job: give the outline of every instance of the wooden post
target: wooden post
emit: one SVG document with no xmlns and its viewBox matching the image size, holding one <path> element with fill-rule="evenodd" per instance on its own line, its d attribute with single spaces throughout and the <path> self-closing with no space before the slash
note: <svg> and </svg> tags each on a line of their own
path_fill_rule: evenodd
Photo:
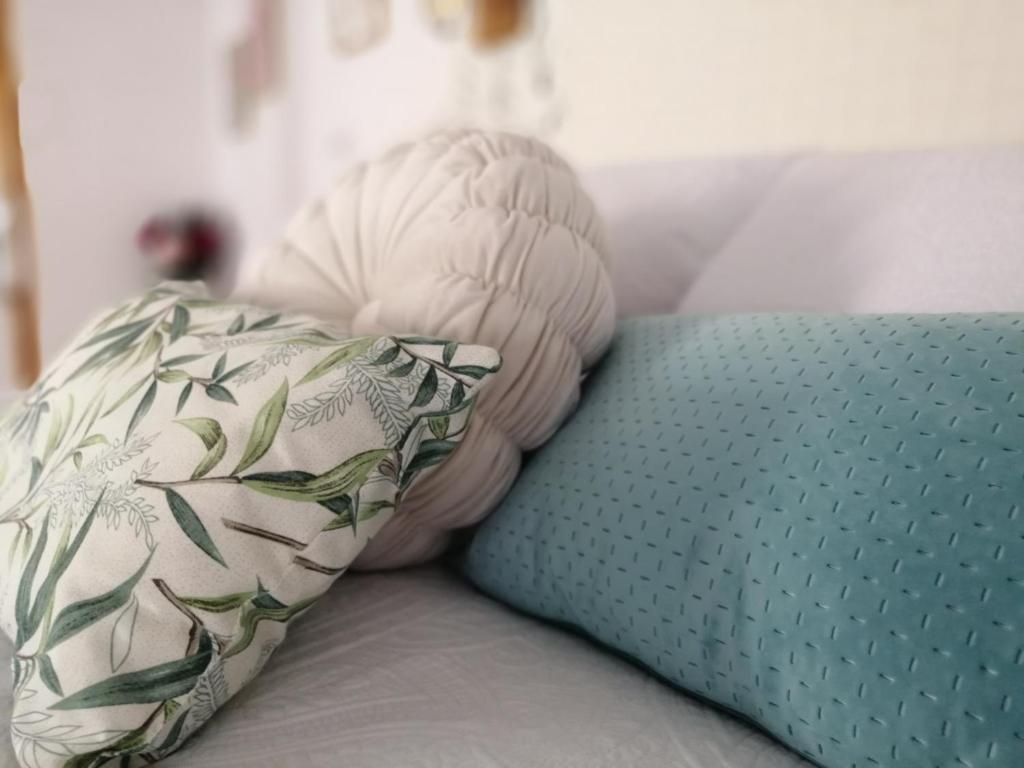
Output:
<svg viewBox="0 0 1024 768">
<path fill-rule="evenodd" d="M 40 353 L 37 305 L 37 282 L 31 207 L 24 168 L 20 134 L 17 69 L 15 62 L 11 0 L 0 0 L 0 169 L 3 185 L 2 191 L 10 210 L 9 240 L 12 265 L 12 278 L 5 295 L 12 337 L 14 384 L 25 388 L 37 379 L 40 371 Z"/>
</svg>

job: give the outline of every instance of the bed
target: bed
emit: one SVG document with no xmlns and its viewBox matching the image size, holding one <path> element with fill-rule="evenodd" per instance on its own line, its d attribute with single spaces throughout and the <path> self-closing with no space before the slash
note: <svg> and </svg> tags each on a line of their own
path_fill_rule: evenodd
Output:
<svg viewBox="0 0 1024 768">
<path fill-rule="evenodd" d="M 481 595 L 441 564 L 398 572 L 345 577 L 318 608 L 297 625 L 271 665 L 188 746 L 163 764 L 176 767 L 233 768 L 414 766 L 484 768 L 488 766 L 580 766 L 667 765 L 706 768 L 789 768 L 808 764 L 753 729 L 679 693 L 585 640 L 518 614 Z M 290 680 L 288 696 L 280 696 L 284 678 Z"/>
<path fill-rule="evenodd" d="M 395 572 L 348 576 L 301 622 L 261 676 L 166 766 L 220 768 L 295 766 L 516 766 L 520 768 L 689 765 L 693 768 L 790 768 L 809 764 L 756 729 L 673 689 L 589 641 L 517 613 L 474 591 L 446 564 Z M 874 312 L 893 311 L 1020 309 L 1024 304 L 1024 150 L 1006 150 L 839 157 L 796 155 L 769 158 L 703 159 L 591 172 L 584 177 L 608 219 L 611 238 L 620 256 L 616 284 L 621 314 L 797 309 Z M 5 728 L 0 765 L 15 765 Z M 856 279 L 833 279 L 854 266 Z M 12 647 L 3 639 L 0 652 L 7 659 Z M 0 710 L 10 716 L 6 696 Z"/>
</svg>

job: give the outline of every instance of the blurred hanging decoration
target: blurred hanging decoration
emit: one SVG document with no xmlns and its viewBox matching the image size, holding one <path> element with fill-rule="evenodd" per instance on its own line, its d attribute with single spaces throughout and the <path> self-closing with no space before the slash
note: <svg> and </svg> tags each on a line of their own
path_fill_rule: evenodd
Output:
<svg viewBox="0 0 1024 768">
<path fill-rule="evenodd" d="M 466 44 L 457 47 L 455 63 L 455 111 L 461 120 L 479 127 L 525 133 L 543 137 L 552 135 L 560 126 L 563 118 L 563 95 L 557 87 L 549 36 L 549 15 L 548 0 L 471 0 L 471 23 Z"/>
<path fill-rule="evenodd" d="M 381 43 L 389 34 L 391 27 L 391 15 L 390 0 L 328 0 L 328 5 L 331 43 L 334 50 L 340 55 L 348 57 L 358 55 Z"/>
<path fill-rule="evenodd" d="M 531 0 L 422 0 L 426 17 L 438 35 L 451 39 L 461 35 L 469 21 L 469 36 L 475 48 L 484 49 L 495 48 L 513 40 L 524 33 L 529 19 Z"/>
<path fill-rule="evenodd" d="M 477 47 L 484 49 L 496 47 L 515 39 L 523 32 L 528 20 L 529 0 L 473 0 L 472 27 L 471 31 L 473 42 Z"/>
<path fill-rule="evenodd" d="M 251 133 L 255 128 L 258 118 L 260 105 L 282 86 L 284 11 L 284 0 L 250 0 L 245 34 L 231 47 L 230 58 L 233 100 L 232 109 L 232 123 L 236 133 L 243 134 Z"/>
<path fill-rule="evenodd" d="M 143 225 L 137 236 L 137 246 L 161 278 L 177 280 L 203 280 L 214 283 L 224 276 L 224 272 L 230 260 L 231 229 L 223 217 L 211 211 L 194 208 L 154 215 Z"/>
<path fill-rule="evenodd" d="M 41 364 L 35 254 L 30 197 L 25 174 L 20 135 L 18 99 L 18 82 L 12 36 L 11 0 L 0 0 L 0 170 L 2 174 L 3 206 L 7 213 L 3 234 L 5 253 L 0 258 L 9 261 L 5 283 L 0 284 L 0 316 L 10 331 L 14 358 L 13 363 L 14 385 L 27 388 L 38 377 Z"/>
<path fill-rule="evenodd" d="M 481 49 L 495 48 L 520 36 L 528 24 L 530 0 L 421 0 L 426 16 L 434 31 L 440 36 L 450 39 L 458 37 L 464 28 L 467 16 L 470 22 L 470 35 L 473 45 Z M 391 0 L 327 0 L 332 45 L 339 54 L 345 56 L 356 56 L 374 47 L 383 41 L 391 31 Z"/>
<path fill-rule="evenodd" d="M 549 37 L 549 0 L 418 0 L 421 11 L 420 20 L 425 20 L 431 31 L 450 45 L 452 76 L 446 120 L 458 124 L 548 136 L 560 127 L 563 117 L 563 98 L 555 75 Z M 351 58 L 377 48 L 392 32 L 393 22 L 398 28 L 396 34 L 404 35 L 406 15 L 394 11 L 390 3 L 398 0 L 325 0 L 330 20 L 331 45 L 337 54 Z"/>
<path fill-rule="evenodd" d="M 448 39 L 454 39 L 460 36 L 469 17 L 468 10 L 471 0 L 422 0 L 424 13 L 433 30 L 438 36 Z"/>
</svg>

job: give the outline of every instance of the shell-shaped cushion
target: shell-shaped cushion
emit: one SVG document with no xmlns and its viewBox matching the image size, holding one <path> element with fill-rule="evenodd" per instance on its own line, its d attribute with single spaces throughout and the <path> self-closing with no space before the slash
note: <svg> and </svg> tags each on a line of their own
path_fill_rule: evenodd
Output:
<svg viewBox="0 0 1024 768">
<path fill-rule="evenodd" d="M 445 550 L 454 530 L 480 521 L 503 497 L 518 473 L 522 451 L 538 447 L 555 431 L 577 402 L 582 373 L 598 359 L 613 335 L 615 308 L 607 264 L 609 256 L 600 216 L 569 166 L 544 144 L 528 138 L 489 132 L 440 132 L 403 146 L 345 175 L 326 196 L 303 209 L 290 224 L 284 242 L 267 254 L 244 279 L 237 293 L 251 302 L 312 312 L 360 334 L 393 333 L 429 335 L 490 346 L 502 352 L 503 368 L 479 402 L 469 434 L 452 458 L 404 499 L 398 513 L 367 546 L 356 565 L 364 569 L 395 567 L 427 560 Z"/>
</svg>

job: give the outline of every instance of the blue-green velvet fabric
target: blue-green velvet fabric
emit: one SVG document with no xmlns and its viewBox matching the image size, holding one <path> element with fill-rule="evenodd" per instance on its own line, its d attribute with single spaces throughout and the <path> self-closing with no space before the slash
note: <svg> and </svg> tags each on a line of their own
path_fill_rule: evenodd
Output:
<svg viewBox="0 0 1024 768">
<path fill-rule="evenodd" d="M 848 316 L 757 315 L 708 318 L 673 316 L 627 320 L 606 359 L 588 381 L 577 414 L 528 464 L 504 503 L 476 532 L 465 555 L 464 570 L 480 589 L 527 612 L 571 625 L 640 662 L 668 681 L 749 718 L 810 759 L 828 768 L 1024 766 L 1024 356 L 1024 315 Z"/>
</svg>

